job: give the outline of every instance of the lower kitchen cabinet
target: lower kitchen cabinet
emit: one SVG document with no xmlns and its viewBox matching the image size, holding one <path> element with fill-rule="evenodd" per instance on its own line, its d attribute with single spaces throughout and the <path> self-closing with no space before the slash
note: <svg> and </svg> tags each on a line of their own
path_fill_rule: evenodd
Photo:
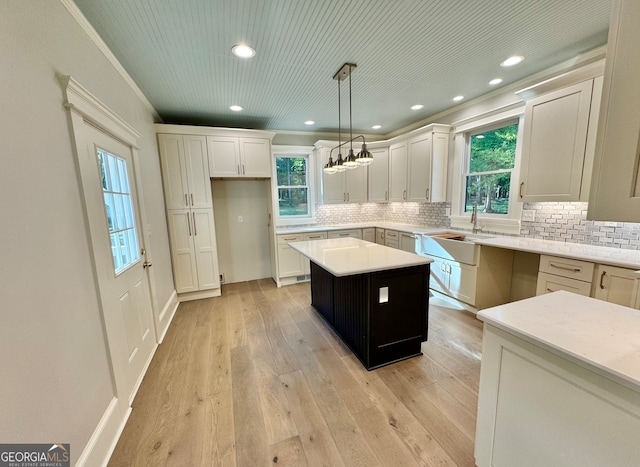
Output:
<svg viewBox="0 0 640 467">
<path fill-rule="evenodd" d="M 541 295 L 561 290 L 567 291 L 586 296 L 590 296 L 594 268 L 594 264 L 590 262 L 566 258 L 545 255 L 541 255 L 537 285 L 536 290 L 536 295 Z"/>
<path fill-rule="evenodd" d="M 350 229 L 348 230 L 343 230 L 329 231 L 326 238 L 343 238 L 350 237 L 360 239 L 362 239 L 362 229 Z"/>
<path fill-rule="evenodd" d="M 399 247 L 399 233 L 398 231 L 390 230 L 385 230 L 384 237 L 384 242 L 385 246 L 398 249 Z"/>
<path fill-rule="evenodd" d="M 610 302 L 629 307 L 635 307 L 635 291 L 637 276 L 634 270 L 606 265 L 598 265 L 595 272 L 593 290 L 594 290 L 593 297 Z"/>
<path fill-rule="evenodd" d="M 413 253 L 416 253 L 416 235 L 410 233 L 404 232 L 400 232 L 399 247 L 401 250 Z"/>
<path fill-rule="evenodd" d="M 218 288 L 220 287 L 218 268 L 213 211 L 207 208 L 203 209 L 172 209 L 167 212 L 171 245 L 172 260 L 174 268 L 174 277 L 176 288 L 176 292 L 180 294 Z"/>
<path fill-rule="evenodd" d="M 362 240 L 368 241 L 374 243 L 376 242 L 376 229 L 374 228 L 366 228 L 362 229 Z"/>
<path fill-rule="evenodd" d="M 301 234 L 277 235 L 277 269 L 280 285 L 293 283 L 307 280 L 310 273 L 310 267 L 309 260 L 301 255 L 287 244 L 290 242 L 314 240 L 327 238 L 327 231 Z"/>
</svg>

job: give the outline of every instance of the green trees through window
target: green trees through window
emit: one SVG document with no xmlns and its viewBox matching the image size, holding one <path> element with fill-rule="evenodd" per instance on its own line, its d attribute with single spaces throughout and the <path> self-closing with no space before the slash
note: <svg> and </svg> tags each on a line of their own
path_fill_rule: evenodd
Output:
<svg viewBox="0 0 640 467">
<path fill-rule="evenodd" d="M 307 158 L 299 156 L 278 156 L 276 159 L 276 171 L 278 190 L 278 194 L 279 216 L 309 216 L 308 195 L 308 187 Z"/>
<path fill-rule="evenodd" d="M 478 211 L 491 214 L 508 214 L 511 179 L 515 161 L 518 124 L 514 123 L 510 125 L 480 133 L 471 134 L 469 148 L 468 171 L 465 175 L 466 180 L 465 203 L 465 212 L 471 212 L 474 203 L 478 203 Z"/>
</svg>

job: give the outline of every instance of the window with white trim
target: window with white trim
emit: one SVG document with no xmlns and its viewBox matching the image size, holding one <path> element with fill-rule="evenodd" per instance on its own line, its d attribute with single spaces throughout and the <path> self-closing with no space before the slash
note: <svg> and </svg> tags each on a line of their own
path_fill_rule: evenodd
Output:
<svg viewBox="0 0 640 467">
<path fill-rule="evenodd" d="M 310 155 L 311 150 L 307 153 L 302 152 L 300 148 L 290 148 L 282 147 L 274 149 L 274 208 L 276 215 L 276 225 L 289 225 L 302 224 L 314 222 L 314 202 L 312 182 L 313 178 L 313 166 Z"/>
<path fill-rule="evenodd" d="M 471 212 L 475 203 L 478 207 L 478 211 L 487 214 L 501 216 L 507 216 L 509 212 L 512 175 L 515 167 L 518 130 L 518 121 L 516 120 L 472 131 L 467 134 L 467 148 L 463 186 L 464 190 L 462 212 Z"/>
</svg>

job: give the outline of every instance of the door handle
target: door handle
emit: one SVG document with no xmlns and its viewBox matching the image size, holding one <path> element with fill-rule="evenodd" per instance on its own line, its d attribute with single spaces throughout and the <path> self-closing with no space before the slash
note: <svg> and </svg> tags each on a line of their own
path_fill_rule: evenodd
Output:
<svg viewBox="0 0 640 467">
<path fill-rule="evenodd" d="M 525 182 L 521 182 L 519 189 L 519 197 L 522 198 L 523 198 L 523 189 Z"/>
<path fill-rule="evenodd" d="M 191 227 L 190 221 L 188 213 L 187 212 L 186 217 L 188 228 L 188 232 L 189 236 L 192 236 Z"/>
<path fill-rule="evenodd" d="M 428 201 L 429 197 L 429 189 L 428 187 L 425 191 L 425 197 Z"/>
<path fill-rule="evenodd" d="M 198 235 L 197 234 L 197 230 L 196 223 L 195 213 L 192 213 L 193 224 L 194 236 Z"/>
<path fill-rule="evenodd" d="M 603 283 L 605 275 L 606 275 L 606 271 L 603 271 L 601 275 L 600 280 L 599 287 L 602 289 L 606 288 L 605 287 Z"/>
<path fill-rule="evenodd" d="M 190 194 L 191 200 L 191 206 L 195 205 L 194 204 L 193 194 Z"/>
<path fill-rule="evenodd" d="M 143 269 L 149 268 L 152 267 L 152 263 L 147 261 L 144 261 L 143 264 Z"/>
<path fill-rule="evenodd" d="M 185 192 L 184 197 L 185 201 L 185 205 L 188 206 L 189 204 L 188 200 L 188 196 Z"/>
</svg>

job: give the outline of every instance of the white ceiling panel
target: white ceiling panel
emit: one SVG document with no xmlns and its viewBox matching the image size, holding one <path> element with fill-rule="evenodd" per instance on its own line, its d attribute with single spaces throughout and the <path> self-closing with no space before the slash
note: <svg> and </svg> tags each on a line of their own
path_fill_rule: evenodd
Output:
<svg viewBox="0 0 640 467">
<path fill-rule="evenodd" d="M 352 76 L 354 131 L 375 133 L 370 127 L 377 122 L 384 127 L 377 132 L 386 134 L 454 106 L 452 98 L 461 93 L 467 101 L 496 89 L 488 85 L 488 80 L 500 76 L 504 86 L 606 43 L 611 0 L 208 0 L 75 0 L 77 5 L 167 123 L 192 123 L 278 130 L 333 131 L 337 129 L 337 82 L 331 78 L 345 61 L 358 64 Z M 231 54 L 231 47 L 239 42 L 249 44 L 258 52 L 253 59 L 239 59 Z M 498 63 L 513 54 L 526 56 L 522 65 L 502 69 Z M 342 83 L 343 125 L 348 115 L 348 83 Z M 228 110 L 230 104 L 242 105 L 245 110 L 238 113 Z M 408 110 L 416 102 L 426 106 L 420 111 Z M 317 122 L 312 128 L 303 124 L 308 118 Z"/>
</svg>

